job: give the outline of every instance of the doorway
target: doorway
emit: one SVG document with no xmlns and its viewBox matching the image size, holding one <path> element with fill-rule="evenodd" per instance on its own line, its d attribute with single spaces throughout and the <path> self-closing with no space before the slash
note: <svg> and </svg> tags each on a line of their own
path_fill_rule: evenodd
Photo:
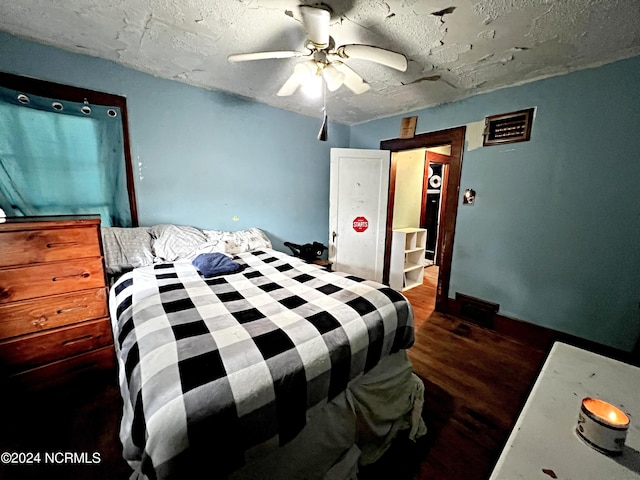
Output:
<svg viewBox="0 0 640 480">
<path fill-rule="evenodd" d="M 420 223 L 420 227 L 427 229 L 427 243 L 425 253 L 425 266 L 434 266 L 439 267 L 440 263 L 438 253 L 438 242 L 440 235 L 440 224 L 443 218 L 443 201 L 446 197 L 451 148 L 450 144 L 438 147 L 425 149 L 425 164 L 424 169 Z"/>
<path fill-rule="evenodd" d="M 380 149 L 392 151 L 391 159 L 389 199 L 388 200 L 384 267 L 383 282 L 388 284 L 395 198 L 396 178 L 396 164 L 393 153 L 422 148 L 429 150 L 438 147 L 449 146 L 450 150 L 447 168 L 443 168 L 442 188 L 437 239 L 434 249 L 434 260 L 439 267 L 436 292 L 435 311 L 446 312 L 448 308 L 448 297 L 450 281 L 453 245 L 457 213 L 463 151 L 466 128 L 465 126 L 435 132 L 420 134 L 408 139 L 393 139 L 381 141 Z M 428 192 L 429 175 L 427 162 L 425 162 L 425 171 L 423 177 L 423 197 L 421 217 L 421 222 L 426 214 L 426 203 Z"/>
</svg>

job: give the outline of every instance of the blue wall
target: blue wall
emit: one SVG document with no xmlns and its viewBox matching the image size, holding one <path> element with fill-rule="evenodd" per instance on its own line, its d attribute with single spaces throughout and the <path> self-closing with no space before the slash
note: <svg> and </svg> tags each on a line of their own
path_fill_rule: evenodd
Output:
<svg viewBox="0 0 640 480">
<path fill-rule="evenodd" d="M 636 93 L 640 67 L 640 57 L 630 60 L 478 96 L 444 106 L 417 111 L 419 134 L 467 124 L 469 140 L 463 158 L 462 188 L 473 187 L 477 193 L 475 207 L 459 207 L 454 245 L 450 297 L 457 291 L 501 304 L 503 314 L 631 351 L 640 331 L 640 197 L 636 191 L 640 183 L 640 134 L 640 96 Z M 235 230 L 256 226 L 265 229 L 277 248 L 287 251 L 282 242 L 327 241 L 330 147 L 378 148 L 380 140 L 398 137 L 401 115 L 350 127 L 331 123 L 329 143 L 315 140 L 321 121 L 227 95 L 153 77 L 109 62 L 51 48 L 0 33 L 0 70 L 127 96 L 140 225 L 168 222 L 214 229 Z M 485 116 L 536 106 L 532 138 L 530 142 L 477 149 L 478 138 L 469 137 Z"/>
<path fill-rule="evenodd" d="M 311 118 L 260 104 L 235 96 L 194 87 L 144 74 L 110 62 L 49 47 L 0 33 L 0 71 L 126 96 L 127 100 L 132 155 L 134 162 L 136 192 L 140 225 L 146 226 L 161 223 L 173 223 L 209 229 L 232 230 L 259 227 L 266 231 L 276 248 L 290 252 L 281 242 L 305 243 L 315 241 L 326 243 L 328 237 L 329 157 L 330 147 L 348 147 L 349 126 L 332 123 L 329 127 L 329 141 L 321 142 L 316 139 L 322 118 Z"/>
<path fill-rule="evenodd" d="M 640 332 L 640 133 L 640 98 L 637 79 L 640 75 L 640 57 L 477 96 L 451 104 L 410 113 L 418 116 L 417 133 L 435 131 L 468 124 L 467 141 L 463 159 L 461 188 L 476 189 L 476 205 L 458 208 L 449 297 L 458 292 L 500 303 L 500 313 L 627 350 L 632 350 Z M 530 142 L 478 148 L 479 137 L 470 137 L 485 116 L 528 108 L 537 107 Z M 397 138 L 402 115 L 351 126 L 350 146 L 354 148 L 379 148 L 380 139 Z"/>
</svg>

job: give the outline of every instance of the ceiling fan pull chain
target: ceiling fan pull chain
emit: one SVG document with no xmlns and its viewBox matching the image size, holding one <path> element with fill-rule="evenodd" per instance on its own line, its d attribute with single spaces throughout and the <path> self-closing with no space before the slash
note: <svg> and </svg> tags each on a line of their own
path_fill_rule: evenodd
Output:
<svg viewBox="0 0 640 480">
<path fill-rule="evenodd" d="M 322 107 L 323 115 L 323 121 L 317 138 L 321 141 L 326 141 L 328 138 L 328 118 L 326 110 L 326 83 L 324 79 L 322 79 L 322 89 L 323 109 Z"/>
</svg>

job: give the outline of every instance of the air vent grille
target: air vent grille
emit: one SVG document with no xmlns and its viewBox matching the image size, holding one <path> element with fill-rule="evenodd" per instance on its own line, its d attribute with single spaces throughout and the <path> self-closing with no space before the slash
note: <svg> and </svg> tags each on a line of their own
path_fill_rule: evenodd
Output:
<svg viewBox="0 0 640 480">
<path fill-rule="evenodd" d="M 485 122 L 484 140 L 483 145 L 486 146 L 510 143 L 526 141 L 530 140 L 534 108 L 524 110 L 486 117 Z"/>
<path fill-rule="evenodd" d="M 456 302 L 459 307 L 459 316 L 464 319 L 468 320 L 481 326 L 488 328 L 493 328 L 493 320 L 495 315 L 499 310 L 499 304 L 494 303 L 456 292 Z"/>
</svg>

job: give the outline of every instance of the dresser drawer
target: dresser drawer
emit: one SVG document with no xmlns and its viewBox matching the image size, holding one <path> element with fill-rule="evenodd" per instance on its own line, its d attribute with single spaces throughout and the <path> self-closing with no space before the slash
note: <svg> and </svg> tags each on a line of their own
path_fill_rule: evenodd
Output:
<svg viewBox="0 0 640 480">
<path fill-rule="evenodd" d="M 0 237 L 0 249 L 3 253 L 0 257 L 0 267 L 38 263 L 88 257 L 101 257 L 100 244 L 97 227 L 83 227 L 35 230 L 15 231 L 4 232 Z"/>
<path fill-rule="evenodd" d="M 4 269 L 0 270 L 0 303 L 3 303 L 83 290 L 101 287 L 105 285 L 104 272 L 101 258 L 90 258 L 71 261 Z"/>
<path fill-rule="evenodd" d="M 44 332 L 11 339 L 0 343 L 0 368 L 4 374 L 15 373 L 42 365 L 46 363 L 58 360 L 112 344 L 112 335 L 109 320 L 105 318 L 81 323 Z"/>
<path fill-rule="evenodd" d="M 85 291 L 5 304 L 0 304 L 0 340 L 17 336 L 41 331 L 83 321 L 107 316 L 106 289 L 101 288 L 93 290 Z"/>
<path fill-rule="evenodd" d="M 117 383 L 117 373 L 114 349 L 111 345 L 77 355 L 73 357 L 58 361 L 26 371 L 3 380 L 7 385 L 6 391 L 16 392 L 16 388 L 23 391 L 34 392 L 57 386 L 68 386 L 71 381 L 84 379 L 89 380 L 88 375 L 92 380 L 100 374 L 109 374 Z"/>
</svg>

